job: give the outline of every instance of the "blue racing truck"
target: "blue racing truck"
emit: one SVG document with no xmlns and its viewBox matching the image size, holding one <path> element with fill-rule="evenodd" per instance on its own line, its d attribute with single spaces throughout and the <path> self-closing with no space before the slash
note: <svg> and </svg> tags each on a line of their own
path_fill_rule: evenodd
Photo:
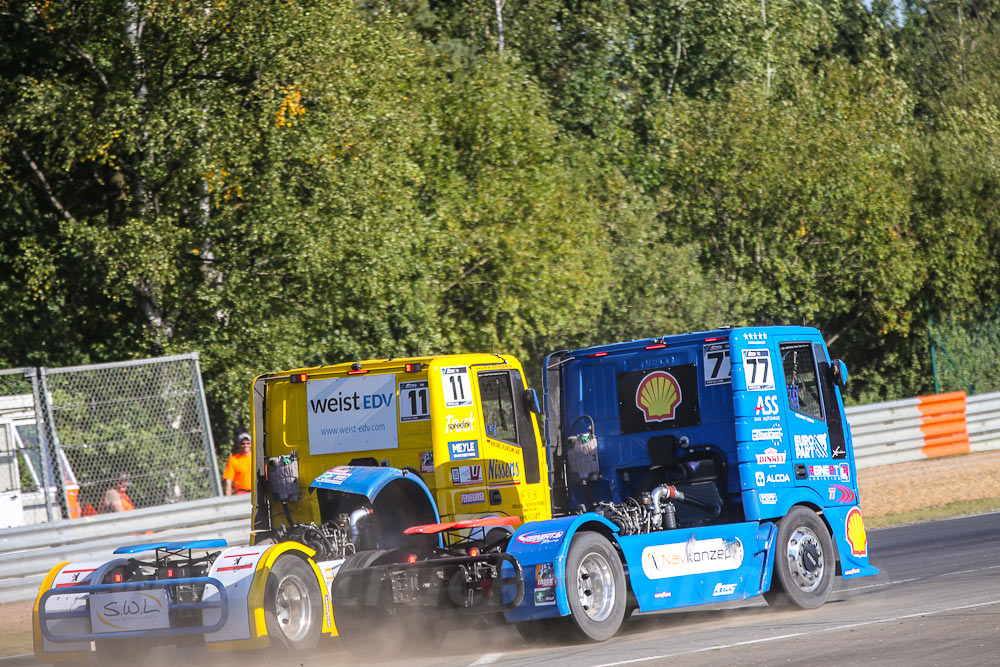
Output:
<svg viewBox="0 0 1000 667">
<path fill-rule="evenodd" d="M 441 533 L 441 542 L 430 549 L 401 548 L 353 555 L 333 583 L 333 606 L 343 634 L 375 619 L 409 607 L 491 608 L 491 598 L 527 639 L 550 636 L 556 630 L 587 640 L 608 640 L 633 611 L 645 612 L 763 596 L 769 604 L 814 608 L 826 602 L 837 574 L 845 578 L 873 575 L 859 502 L 853 447 L 840 393 L 848 378 L 845 364 L 831 359 L 819 330 L 804 327 L 748 327 L 668 336 L 552 353 L 544 363 L 545 445 L 543 450 L 553 517 L 526 522 L 492 540 L 476 541 L 452 522 L 410 527 L 406 534 Z M 503 480 L 524 483 L 533 447 L 515 432 L 538 404 L 531 389 L 505 407 L 485 391 L 473 397 L 488 442 L 498 440 L 522 451 L 526 460 Z M 443 480 L 461 480 L 468 465 L 494 466 L 464 446 L 448 448 Z M 485 577 L 469 566 L 492 555 L 497 575 Z M 489 367 L 469 369 L 475 378 L 490 376 Z M 337 486 L 341 493 L 351 493 L 350 474 Z"/>
</svg>

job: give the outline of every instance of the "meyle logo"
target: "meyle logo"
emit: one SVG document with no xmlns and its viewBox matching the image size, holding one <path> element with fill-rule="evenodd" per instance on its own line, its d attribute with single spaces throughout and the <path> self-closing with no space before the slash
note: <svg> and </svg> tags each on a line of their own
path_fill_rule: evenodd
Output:
<svg viewBox="0 0 1000 667">
<path fill-rule="evenodd" d="M 478 444 L 478 440 L 466 440 L 464 441 L 457 441 L 449 442 L 450 455 L 452 460 L 475 459 L 479 457 Z"/>
<path fill-rule="evenodd" d="M 718 583 L 715 587 L 713 592 L 713 596 L 731 595 L 735 593 L 737 587 L 737 583 L 726 584 Z"/>
<path fill-rule="evenodd" d="M 759 465 L 769 465 L 784 464 L 786 460 L 786 454 L 783 452 L 778 452 L 774 447 L 769 447 L 762 453 L 756 454 L 756 460 Z"/>
</svg>

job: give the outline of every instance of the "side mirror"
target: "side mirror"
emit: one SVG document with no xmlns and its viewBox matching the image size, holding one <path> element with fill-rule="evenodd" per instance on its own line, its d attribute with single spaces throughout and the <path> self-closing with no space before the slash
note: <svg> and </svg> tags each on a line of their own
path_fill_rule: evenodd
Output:
<svg viewBox="0 0 1000 667">
<path fill-rule="evenodd" d="M 524 389 L 523 398 L 525 408 L 530 412 L 540 415 L 542 413 L 537 393 L 534 388 Z"/>
<path fill-rule="evenodd" d="M 843 390 L 846 386 L 848 379 L 848 369 L 842 360 L 838 359 L 831 360 L 830 368 L 833 381 L 837 386 Z"/>
</svg>

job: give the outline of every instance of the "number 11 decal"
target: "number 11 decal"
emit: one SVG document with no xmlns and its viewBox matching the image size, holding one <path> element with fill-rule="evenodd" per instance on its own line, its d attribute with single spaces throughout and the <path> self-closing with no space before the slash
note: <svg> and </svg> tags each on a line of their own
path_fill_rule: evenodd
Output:
<svg viewBox="0 0 1000 667">
<path fill-rule="evenodd" d="M 399 383 L 399 422 L 421 421 L 430 419 L 428 388 L 428 381 L 414 381 Z"/>
<path fill-rule="evenodd" d="M 449 408 L 473 405 L 471 386 L 467 367 L 447 367 L 441 369 L 445 407 Z"/>
</svg>

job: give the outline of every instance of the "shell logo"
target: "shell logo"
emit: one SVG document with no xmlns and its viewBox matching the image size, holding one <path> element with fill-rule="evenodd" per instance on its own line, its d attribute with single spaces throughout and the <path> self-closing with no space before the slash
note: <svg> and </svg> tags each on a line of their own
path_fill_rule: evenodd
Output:
<svg viewBox="0 0 1000 667">
<path fill-rule="evenodd" d="M 643 411 L 645 422 L 664 421 L 675 419 L 675 410 L 682 400 L 681 386 L 671 374 L 661 371 L 656 371 L 646 375 L 637 387 L 635 400 L 637 408 Z"/>
<path fill-rule="evenodd" d="M 852 555 L 857 556 L 867 557 L 867 540 L 866 533 L 861 512 L 858 507 L 854 507 L 848 513 L 846 520 L 846 538 L 851 548 Z"/>
</svg>

